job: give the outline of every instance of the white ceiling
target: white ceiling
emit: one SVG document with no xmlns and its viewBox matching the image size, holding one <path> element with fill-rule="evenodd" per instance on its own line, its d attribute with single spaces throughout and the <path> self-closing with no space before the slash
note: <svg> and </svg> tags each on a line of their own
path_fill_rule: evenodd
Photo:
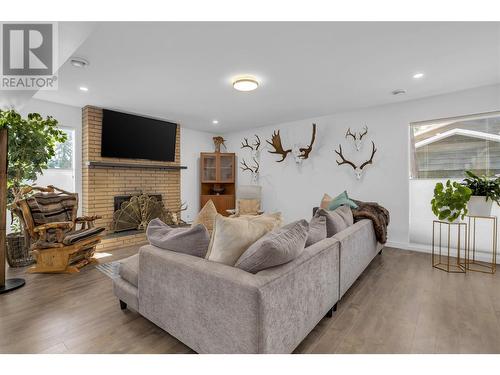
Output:
<svg viewBox="0 0 500 375">
<path fill-rule="evenodd" d="M 59 71 L 59 90 L 55 92 L 37 92 L 36 98 L 78 106 L 89 104 L 167 119 L 195 129 L 229 131 L 320 116 L 343 110 L 402 101 L 496 83 L 500 83 L 500 23 L 447 22 L 419 23 L 386 22 L 268 23 L 249 22 L 245 23 L 143 23 L 99 23 L 91 35 L 73 54 L 90 60 L 89 68 L 79 69 L 65 63 Z M 234 91 L 230 79 L 237 74 L 254 74 L 261 82 L 259 90 L 245 93 Z M 407 95 L 393 96 L 389 92 L 401 87 L 408 91 Z M 414 72 L 425 72 L 425 77 L 419 80 L 412 79 Z M 77 88 L 87 86 L 89 91 L 84 93 Z M 212 125 L 213 118 L 220 122 L 217 128 Z"/>
</svg>

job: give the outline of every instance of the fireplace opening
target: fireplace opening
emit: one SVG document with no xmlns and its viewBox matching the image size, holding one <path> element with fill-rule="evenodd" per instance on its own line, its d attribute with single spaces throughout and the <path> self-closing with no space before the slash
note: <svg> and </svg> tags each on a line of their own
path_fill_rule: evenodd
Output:
<svg viewBox="0 0 500 375">
<path fill-rule="evenodd" d="M 164 219 L 164 209 L 161 194 L 154 193 L 154 194 L 120 195 L 114 197 L 114 211 L 113 216 L 112 229 L 114 232 L 135 231 L 144 231 L 150 221 L 156 218 Z"/>
</svg>

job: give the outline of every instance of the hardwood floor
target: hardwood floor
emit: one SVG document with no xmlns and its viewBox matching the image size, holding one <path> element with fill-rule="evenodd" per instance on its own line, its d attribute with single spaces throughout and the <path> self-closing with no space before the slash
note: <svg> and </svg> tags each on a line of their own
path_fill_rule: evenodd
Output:
<svg viewBox="0 0 500 375">
<path fill-rule="evenodd" d="M 338 310 L 331 318 L 324 318 L 298 347 L 295 353 L 500 353 L 500 276 L 479 273 L 449 274 L 430 267 L 430 255 L 387 248 L 376 258 L 339 303 Z M 0 295 L 0 353 L 191 353 L 189 348 L 136 313 L 129 310 L 121 311 L 117 299 L 113 296 L 111 280 L 94 267 L 85 267 L 79 275 L 26 275 L 24 269 L 8 269 L 8 277 L 22 276 L 26 278 L 27 286 L 9 294 Z M 116 251 L 100 261 L 106 262 L 128 256 L 136 252 L 136 247 Z"/>
</svg>

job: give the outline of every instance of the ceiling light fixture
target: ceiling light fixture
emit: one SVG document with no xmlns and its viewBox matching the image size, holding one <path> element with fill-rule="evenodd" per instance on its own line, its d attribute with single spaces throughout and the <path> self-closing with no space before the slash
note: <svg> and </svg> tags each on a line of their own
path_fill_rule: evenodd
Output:
<svg viewBox="0 0 500 375">
<path fill-rule="evenodd" d="M 214 120 L 213 119 L 212 124 L 216 125 L 220 122 L 218 120 Z"/>
<path fill-rule="evenodd" d="M 74 66 L 80 68 L 84 68 L 90 65 L 89 61 L 83 58 L 79 57 L 73 57 L 70 59 L 70 63 Z"/>
<path fill-rule="evenodd" d="M 80 86 L 79 89 L 82 91 L 87 92 L 90 90 L 88 88 L 84 86 Z"/>
<path fill-rule="evenodd" d="M 424 73 L 422 73 L 418 72 L 420 73 L 415 73 L 413 76 L 414 79 L 419 79 L 423 77 L 424 75 Z"/>
<path fill-rule="evenodd" d="M 233 88 L 239 91 L 247 92 L 248 91 L 252 91 L 258 88 L 259 84 L 259 83 L 255 77 L 251 76 L 245 76 L 243 77 L 239 77 L 233 80 Z"/>
</svg>

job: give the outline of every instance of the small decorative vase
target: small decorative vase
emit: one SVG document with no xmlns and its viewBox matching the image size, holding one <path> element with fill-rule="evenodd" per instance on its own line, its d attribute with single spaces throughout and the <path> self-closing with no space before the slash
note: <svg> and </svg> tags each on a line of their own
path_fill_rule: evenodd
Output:
<svg viewBox="0 0 500 375">
<path fill-rule="evenodd" d="M 486 217 L 491 215 L 493 201 L 491 200 L 486 201 L 485 196 L 471 196 L 467 206 L 468 210 L 468 216 L 482 216 Z"/>
</svg>

